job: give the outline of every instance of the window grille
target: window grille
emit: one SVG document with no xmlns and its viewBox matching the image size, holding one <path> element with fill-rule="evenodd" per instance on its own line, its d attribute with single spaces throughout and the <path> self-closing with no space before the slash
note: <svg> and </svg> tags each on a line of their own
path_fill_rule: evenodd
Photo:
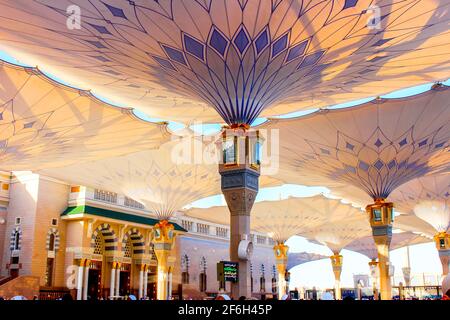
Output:
<svg viewBox="0 0 450 320">
<path fill-rule="evenodd" d="M 111 203 L 117 203 L 117 193 L 107 191 L 98 189 L 95 189 L 94 195 L 94 199 L 103 201 Z"/>
<path fill-rule="evenodd" d="M 99 234 L 98 234 L 95 239 L 94 255 L 95 254 L 103 254 L 103 239 L 101 235 Z"/>
<path fill-rule="evenodd" d="M 128 207 L 140 209 L 144 209 L 145 208 L 143 204 L 131 198 L 125 196 L 124 205 Z"/>
</svg>

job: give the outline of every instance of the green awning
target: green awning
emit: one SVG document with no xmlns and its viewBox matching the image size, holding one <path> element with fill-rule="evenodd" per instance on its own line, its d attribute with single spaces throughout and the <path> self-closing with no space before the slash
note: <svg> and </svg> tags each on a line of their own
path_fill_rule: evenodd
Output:
<svg viewBox="0 0 450 320">
<path fill-rule="evenodd" d="M 67 216 L 79 214 L 86 214 L 98 216 L 107 218 L 135 223 L 152 226 L 159 222 L 159 220 L 151 218 L 144 217 L 122 212 L 89 206 L 80 205 L 82 206 L 72 206 L 65 209 L 61 216 Z M 175 231 L 188 232 L 183 228 L 179 224 L 173 223 Z"/>
</svg>

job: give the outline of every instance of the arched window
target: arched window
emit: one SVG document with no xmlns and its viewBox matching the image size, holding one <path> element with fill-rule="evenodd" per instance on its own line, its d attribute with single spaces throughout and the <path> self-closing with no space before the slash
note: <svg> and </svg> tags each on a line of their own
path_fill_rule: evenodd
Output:
<svg viewBox="0 0 450 320">
<path fill-rule="evenodd" d="M 50 251 L 54 251 L 55 249 L 55 234 L 51 233 L 53 234 L 50 234 L 49 238 L 49 242 L 48 249 Z"/>
<path fill-rule="evenodd" d="M 277 277 L 276 273 L 277 274 L 275 265 L 273 265 L 272 272 L 272 293 L 277 293 L 277 278 L 275 277 Z"/>
<path fill-rule="evenodd" d="M 14 237 L 14 241 L 13 250 L 19 250 L 20 248 L 20 235 L 19 231 L 16 231 Z"/>
<path fill-rule="evenodd" d="M 265 284 L 265 269 L 264 264 L 261 264 L 261 268 L 260 270 L 261 274 L 260 279 L 260 292 L 264 292 L 266 291 Z"/>
<path fill-rule="evenodd" d="M 250 287 L 251 291 L 249 292 L 253 293 L 254 291 L 254 286 L 253 271 L 253 266 L 251 262 L 250 264 L 250 279 L 251 289 Z"/>
<path fill-rule="evenodd" d="M 95 238 L 95 241 L 94 254 L 103 254 L 103 249 L 104 245 L 103 236 L 102 237 L 101 233 L 98 233 Z"/>
<path fill-rule="evenodd" d="M 132 245 L 130 237 L 126 242 L 124 250 L 124 257 L 131 258 L 132 256 Z"/>
<path fill-rule="evenodd" d="M 199 286 L 200 292 L 205 292 L 207 288 L 207 273 L 206 275 L 207 265 L 206 258 L 203 256 L 200 261 L 200 269 L 199 282 Z"/>
<path fill-rule="evenodd" d="M 157 258 L 154 248 L 154 243 L 150 243 L 149 248 L 149 252 L 151 256 L 151 259 L 156 261 L 157 259 Z"/>
<path fill-rule="evenodd" d="M 182 257 L 181 261 L 182 277 L 182 284 L 189 284 L 189 258 L 187 254 L 184 254 Z"/>
</svg>

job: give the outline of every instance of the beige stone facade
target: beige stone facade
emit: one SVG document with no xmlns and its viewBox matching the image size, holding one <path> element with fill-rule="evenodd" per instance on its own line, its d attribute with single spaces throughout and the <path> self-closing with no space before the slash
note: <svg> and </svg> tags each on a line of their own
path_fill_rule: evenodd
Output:
<svg viewBox="0 0 450 320">
<path fill-rule="evenodd" d="M 0 173 L 0 290 L 11 286 L 11 281 L 1 284 L 11 277 L 34 277 L 38 282 L 42 297 L 54 298 L 68 291 L 77 299 L 121 297 L 133 294 L 137 297 L 156 298 L 157 260 L 152 248 L 153 226 L 157 221 L 155 216 L 141 205 L 133 200 L 114 193 L 81 186 L 71 186 L 63 182 L 27 172 Z M 216 263 L 222 260 L 229 260 L 229 227 L 184 217 L 171 221 L 176 225 L 175 232 L 177 236 L 171 259 L 175 262 L 172 277 L 172 292 L 174 297 L 197 292 L 202 295 L 218 293 L 219 287 L 217 276 Z M 263 234 L 253 234 L 255 249 L 252 259 L 253 293 L 257 296 L 263 291 L 268 294 L 272 293 L 273 270 L 275 263 L 272 251 L 273 243 Z"/>
</svg>

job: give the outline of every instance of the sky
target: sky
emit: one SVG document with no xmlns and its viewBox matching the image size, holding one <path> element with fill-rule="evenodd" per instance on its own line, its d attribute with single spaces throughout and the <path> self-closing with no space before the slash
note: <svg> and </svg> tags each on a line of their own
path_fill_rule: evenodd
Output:
<svg viewBox="0 0 450 320">
<path fill-rule="evenodd" d="M 329 258 L 318 261 L 310 262 L 291 269 L 291 288 L 301 287 L 332 288 L 334 283 L 334 276 Z M 410 246 L 410 264 L 413 277 L 413 284 L 416 280 L 420 285 L 424 274 L 433 275 L 438 279 L 442 270 L 437 251 L 433 243 Z M 259 190 L 256 201 L 273 200 L 283 199 L 289 196 L 302 197 L 311 196 L 319 193 L 328 194 L 329 190 L 324 187 L 310 187 L 295 185 L 284 185 L 279 187 L 263 188 Z M 361 254 L 346 250 L 341 252 L 344 258 L 343 270 L 341 277 L 341 287 L 353 287 L 353 274 L 369 274 L 368 258 Z M 286 241 L 292 252 L 300 252 L 304 251 L 323 254 L 328 256 L 332 254 L 330 250 L 324 246 L 313 244 L 301 237 L 296 236 Z M 402 280 L 401 269 L 406 263 L 406 248 L 391 251 L 391 261 L 395 267 L 395 284 Z M 417 94 L 429 90 L 432 83 L 426 84 L 393 92 L 381 98 L 398 98 Z M 199 207 L 206 208 L 211 206 L 226 205 L 222 195 L 217 195 L 196 201 L 187 207 Z M 209 134 L 220 131 L 222 124 L 209 124 L 195 125 L 189 127 L 198 133 Z M 366 97 L 368 98 L 328 107 L 332 109 L 349 107 L 370 101 L 376 97 Z M 25 62 L 19 61 L 4 51 L 0 51 L 0 59 L 12 63 L 29 67 Z M 297 117 L 308 114 L 318 109 L 295 112 L 280 116 L 282 118 Z M 166 119 L 153 118 L 138 110 L 134 110 L 137 116 L 148 121 L 163 121 Z M 182 123 L 168 121 L 170 130 L 175 132 L 185 127 Z M 92 92 L 98 99 L 115 106 L 124 107 L 107 98 Z M 41 70 L 50 78 L 63 84 L 72 86 L 65 81 Z M 252 125 L 257 125 L 265 121 L 265 118 L 258 118 Z M 443 83 L 450 86 L 450 79 Z"/>
</svg>

